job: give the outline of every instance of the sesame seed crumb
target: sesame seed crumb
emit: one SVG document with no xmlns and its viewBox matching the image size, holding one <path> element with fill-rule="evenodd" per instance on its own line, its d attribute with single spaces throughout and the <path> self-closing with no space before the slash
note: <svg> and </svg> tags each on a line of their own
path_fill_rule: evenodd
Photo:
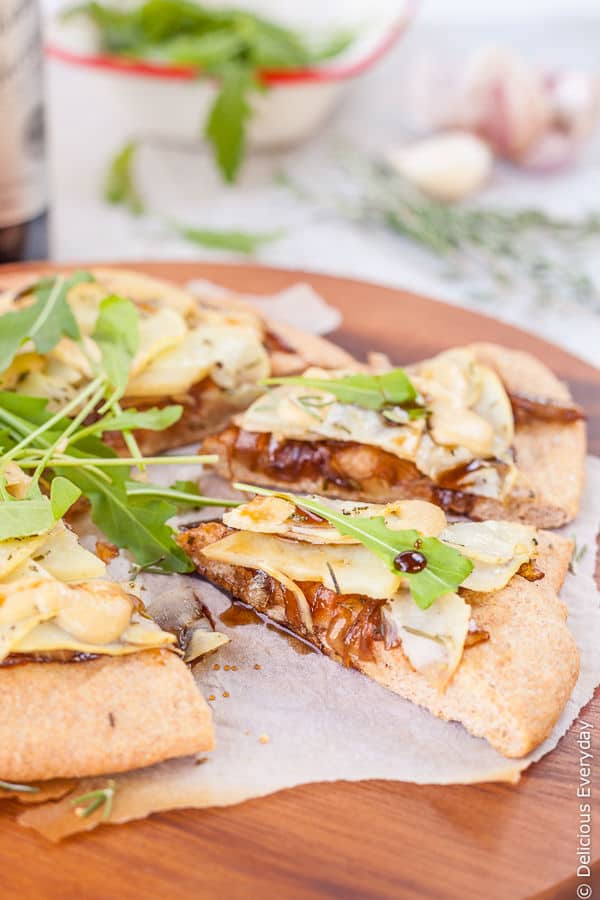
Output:
<svg viewBox="0 0 600 900">
<path fill-rule="evenodd" d="M 259 742 L 264 745 L 265 744 L 269 743 L 270 739 L 270 737 L 266 734 L 262 734 L 259 738 Z"/>
</svg>

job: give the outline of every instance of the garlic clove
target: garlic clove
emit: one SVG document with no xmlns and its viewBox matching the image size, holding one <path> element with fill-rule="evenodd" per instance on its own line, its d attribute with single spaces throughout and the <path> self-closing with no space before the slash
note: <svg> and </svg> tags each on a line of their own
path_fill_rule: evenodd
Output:
<svg viewBox="0 0 600 900">
<path fill-rule="evenodd" d="M 488 179 L 492 170 L 493 156 L 487 144 L 479 138 L 466 132 L 455 131 L 426 138 L 404 148 L 397 149 L 388 155 L 388 162 L 396 171 L 432 198 L 445 201 L 454 201 L 462 199 L 480 189 Z"/>
</svg>

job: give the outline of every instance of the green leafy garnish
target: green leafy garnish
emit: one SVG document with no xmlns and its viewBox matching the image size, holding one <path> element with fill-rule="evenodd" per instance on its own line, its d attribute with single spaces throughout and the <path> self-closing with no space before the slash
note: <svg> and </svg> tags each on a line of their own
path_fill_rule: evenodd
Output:
<svg viewBox="0 0 600 900">
<path fill-rule="evenodd" d="M 282 229 L 266 232 L 249 232 L 238 230 L 217 230 L 179 225 L 175 225 L 177 232 L 189 242 L 212 249 L 217 249 L 249 255 L 254 254 L 264 246 L 278 240 L 283 237 L 286 232 Z"/>
<path fill-rule="evenodd" d="M 252 114 L 248 95 L 257 88 L 257 83 L 247 65 L 235 63 L 231 63 L 219 68 L 218 73 L 221 80 L 221 88 L 210 112 L 204 131 L 206 139 L 212 144 L 217 162 L 226 181 L 233 182 L 245 153 L 246 133 L 247 122 Z"/>
<path fill-rule="evenodd" d="M 9 367 L 20 348 L 28 340 L 32 340 L 38 353 L 46 353 L 59 343 L 63 335 L 75 340 L 79 339 L 79 330 L 75 319 L 66 299 L 68 291 L 74 282 L 70 279 L 56 278 L 49 285 L 46 281 L 36 289 L 37 299 L 30 305 L 22 309 L 6 313 L 0 317 L 0 372 L 4 372 Z"/>
<path fill-rule="evenodd" d="M 139 145 L 137 141 L 130 141 L 117 151 L 111 161 L 105 178 L 104 191 L 104 199 L 109 203 L 115 205 L 125 205 L 133 215 L 141 215 L 144 211 L 144 204 L 135 182 L 134 165 Z"/>
<path fill-rule="evenodd" d="M 35 482 L 32 488 L 36 495 L 22 500 L 12 499 L 0 485 L 3 499 L 0 518 L 0 540 L 42 533 L 53 526 L 52 499 L 56 513 L 64 511 L 68 499 L 76 500 L 80 493 L 90 501 L 93 521 L 114 544 L 129 551 L 140 566 L 152 565 L 164 572 L 191 572 L 192 565 L 175 541 L 168 522 L 181 506 L 236 506 L 232 501 L 207 498 L 185 491 L 175 491 L 145 482 L 141 484 L 130 481 L 130 467 L 139 462 L 137 457 L 123 458 L 101 442 L 94 431 L 102 432 L 104 420 L 113 425 L 118 415 L 123 415 L 124 424 L 131 424 L 134 411 L 110 413 L 90 430 L 89 426 L 76 428 L 65 438 L 73 423 L 71 419 L 47 412 L 45 400 L 9 392 L 0 392 L 0 423 L 6 431 L 13 445 L 10 452 L 16 463 L 24 469 L 33 468 L 54 475 L 51 487 L 56 484 L 54 498 L 43 497 Z M 204 463 L 216 458 L 195 455 L 188 457 L 144 458 L 146 464 Z M 163 420 L 164 425 L 180 414 L 178 407 L 170 407 Z"/>
<path fill-rule="evenodd" d="M 218 80 L 219 90 L 204 128 L 205 134 L 213 147 L 216 160 L 225 180 L 234 181 L 245 152 L 247 126 L 252 113 L 249 101 L 250 92 L 264 88 L 260 74 L 266 70 L 286 70 L 304 67 L 338 55 L 348 47 L 354 36 L 346 30 L 329 36 L 317 44 L 295 31 L 242 9 L 231 8 L 215 9 L 185 0 L 145 0 L 127 9 L 100 2 L 86 2 L 66 11 L 65 16 L 85 15 L 97 30 L 102 50 L 106 53 L 167 64 L 192 66 Z M 104 194 L 111 203 L 124 203 L 136 214 L 144 208 L 134 182 L 132 168 L 138 143 L 133 140 L 112 159 Z"/>
<path fill-rule="evenodd" d="M 107 415 L 81 430 L 74 437 L 71 443 L 79 443 L 82 438 L 95 434 L 100 434 L 110 431 L 127 431 L 137 429 L 156 431 L 166 430 L 179 420 L 183 411 L 183 407 L 179 405 L 172 405 L 163 407 L 155 407 L 145 410 L 139 411 L 134 408 L 128 408 L 117 413 Z"/>
<path fill-rule="evenodd" d="M 195 507 L 235 507 L 240 505 L 239 501 L 220 498 L 215 498 L 203 496 L 194 482 L 176 482 L 174 487 L 170 488 L 138 482 L 127 482 L 127 496 L 132 497 L 162 498 L 173 503 L 178 507 L 188 506 Z"/>
<path fill-rule="evenodd" d="M 6 781 L 0 780 L 0 789 L 3 790 L 19 792 L 34 793 L 39 792 L 40 788 L 36 786 L 32 785 L 14 783 Z"/>
<path fill-rule="evenodd" d="M 110 818 L 116 787 L 116 783 L 113 779 L 109 779 L 105 788 L 98 789 L 84 794 L 78 797 L 71 799 L 71 803 L 75 808 L 75 814 L 85 819 L 103 806 L 102 820 L 106 821 Z"/>
<path fill-rule="evenodd" d="M 0 503 L 0 541 L 28 537 L 46 533 L 60 519 L 78 498 L 81 492 L 71 481 L 65 478 L 54 478 L 51 485 L 50 498 L 41 494 L 37 485 L 33 484 L 27 497 L 20 499 L 14 498 L 2 488 L 3 499 Z"/>
<path fill-rule="evenodd" d="M 367 517 L 352 517 L 312 499 L 244 484 L 236 483 L 234 487 L 239 490 L 266 496 L 280 496 L 299 507 L 315 513 L 325 519 L 343 535 L 353 537 L 384 561 L 390 571 L 407 579 L 409 588 L 415 601 L 420 608 L 427 609 L 441 596 L 456 591 L 473 569 L 473 563 L 459 552 L 436 538 L 422 536 L 415 530 L 396 530 L 388 528 L 383 516 Z M 413 574 L 400 570 L 396 562 L 399 554 L 416 551 L 426 559 L 425 567 Z"/>
<path fill-rule="evenodd" d="M 127 299 L 113 295 L 102 300 L 92 337 L 101 352 L 103 370 L 117 398 L 122 396 L 127 386 L 132 359 L 137 351 L 139 343 L 139 313 L 134 304 Z"/>
<path fill-rule="evenodd" d="M 398 368 L 380 375 L 355 374 L 338 378 L 324 379 L 301 376 L 293 376 L 265 379 L 262 383 L 266 385 L 298 385 L 321 390 L 333 395 L 339 402 L 351 404 L 374 410 L 381 410 L 388 406 L 414 404 L 417 399 L 417 393 L 404 369 Z"/>
<path fill-rule="evenodd" d="M 53 519 L 57 521 L 63 517 L 67 511 L 76 501 L 81 495 L 81 490 L 68 479 L 61 476 L 57 476 L 52 480 L 50 492 L 50 502 Z"/>
</svg>

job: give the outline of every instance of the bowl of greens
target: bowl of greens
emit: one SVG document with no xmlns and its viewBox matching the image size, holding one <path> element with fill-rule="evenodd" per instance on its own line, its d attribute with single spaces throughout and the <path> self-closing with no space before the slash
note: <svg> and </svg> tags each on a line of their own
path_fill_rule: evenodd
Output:
<svg viewBox="0 0 600 900">
<path fill-rule="evenodd" d="M 327 118 L 351 81 L 364 73 L 394 45 L 404 31 L 413 13 L 414 0 L 398 0 L 388 5 L 386 13 L 361 26 L 305 32 L 243 8 L 205 6 L 195 0 L 139 0 L 125 4 L 110 0 L 67 5 L 50 25 L 46 54 L 57 64 L 77 67 L 89 109 L 109 102 L 115 122 L 127 121 L 132 141 L 155 138 L 184 142 L 204 138 L 211 146 L 218 167 L 226 181 L 234 181 L 247 147 L 267 149 L 289 146 L 310 137 Z"/>
</svg>

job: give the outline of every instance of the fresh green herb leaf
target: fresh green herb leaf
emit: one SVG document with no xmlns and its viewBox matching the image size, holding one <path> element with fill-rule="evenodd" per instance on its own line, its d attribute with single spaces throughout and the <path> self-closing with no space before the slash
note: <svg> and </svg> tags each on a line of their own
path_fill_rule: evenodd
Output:
<svg viewBox="0 0 600 900">
<path fill-rule="evenodd" d="M 113 295 L 102 300 L 98 317 L 92 337 L 100 349 L 103 369 L 115 394 L 114 400 L 123 395 L 127 386 L 131 364 L 139 345 L 139 314 L 134 304 L 127 299 Z"/>
<path fill-rule="evenodd" d="M 205 131 L 208 140 L 213 144 L 218 165 L 226 181 L 234 180 L 244 154 L 246 127 L 251 113 L 247 100 L 249 91 L 259 88 L 261 70 L 302 68 L 337 55 L 347 48 L 353 36 L 346 32 L 339 32 L 317 42 L 293 30 L 242 9 L 231 8 L 215 9 L 185 0 L 146 0 L 125 8 L 99 2 L 87 2 L 68 10 L 63 16 L 85 15 L 96 28 L 101 48 L 105 53 L 196 67 L 208 76 L 221 78 L 221 89 L 209 116 Z M 105 188 L 105 197 L 109 202 L 126 204 L 135 214 L 143 210 L 143 204 L 134 182 L 133 167 L 137 143 L 131 142 L 113 158 Z"/>
<path fill-rule="evenodd" d="M 457 589 L 473 569 L 473 563 L 453 548 L 435 538 L 422 536 L 415 530 L 396 530 L 388 528 L 382 515 L 370 518 L 348 516 L 313 499 L 237 483 L 233 485 L 236 489 L 266 496 L 280 496 L 300 507 L 315 513 L 325 519 L 338 530 L 340 534 L 353 537 L 384 561 L 390 571 L 406 578 L 413 598 L 420 608 L 427 609 L 440 597 Z M 416 551 L 425 557 L 426 565 L 421 571 L 410 573 L 400 570 L 395 562 L 400 553 Z"/>
<path fill-rule="evenodd" d="M 22 499 L 11 498 L 9 494 L 0 504 L 0 541 L 23 538 L 43 534 L 52 528 L 79 496 L 80 492 L 71 482 L 64 478 L 57 478 L 52 481 L 50 498 L 43 496 L 35 484 L 31 485 L 29 495 Z"/>
<path fill-rule="evenodd" d="M 0 315 L 0 372 L 4 372 L 11 364 L 20 347 L 28 340 L 32 340 L 39 353 L 46 353 L 59 343 L 63 335 L 78 341 L 80 336 L 78 326 L 66 299 L 68 291 L 73 282 L 57 277 L 50 287 L 43 287 L 37 291 L 37 299 L 27 307 Z"/>
<path fill-rule="evenodd" d="M 200 492 L 199 486 L 196 482 L 189 480 L 177 480 L 171 486 L 171 490 L 199 496 Z"/>
<path fill-rule="evenodd" d="M 250 67 L 242 63 L 230 63 L 218 68 L 215 73 L 220 79 L 220 89 L 209 114 L 204 131 L 205 136 L 212 146 L 219 167 L 226 181 L 233 183 L 244 156 L 246 141 L 246 127 L 251 115 L 249 96 L 250 92 L 257 89 L 258 85 Z"/>
<path fill-rule="evenodd" d="M 130 496 L 126 488 L 128 471 L 117 468 L 110 469 L 111 478 L 107 482 L 88 469 L 83 467 L 63 470 L 90 501 L 93 521 L 111 542 L 130 551 L 137 563 L 143 566 L 160 559 L 162 571 L 183 573 L 191 570 L 190 562 L 174 541 L 171 528 L 165 523 L 177 513 L 177 505 L 155 496 Z M 55 472 L 61 473 L 61 466 L 55 465 Z"/>
<path fill-rule="evenodd" d="M 133 215 L 141 215 L 144 211 L 144 204 L 140 193 L 137 187 L 134 174 L 134 167 L 139 145 L 138 141 L 129 141 L 126 145 L 119 149 L 110 162 L 104 185 L 104 199 L 109 203 L 115 205 L 125 205 Z"/>
<path fill-rule="evenodd" d="M 152 47 L 149 52 L 149 56 L 178 65 L 186 65 L 210 68 L 227 62 L 231 59 L 236 57 L 244 50 L 244 39 L 238 34 L 225 28 L 218 28 L 198 35 L 179 35 L 167 42 L 159 48 Z"/>
<path fill-rule="evenodd" d="M 6 500 L 0 504 L 0 541 L 33 536 L 43 534 L 51 529 L 55 522 L 50 502 L 46 496 L 31 498 Z"/>
<path fill-rule="evenodd" d="M 412 421 L 426 417 L 431 413 L 426 407 L 416 406 L 414 407 L 404 407 L 401 409 L 387 408 L 382 410 L 382 416 L 391 422 L 399 424 L 406 424 L 407 421 Z"/>
<path fill-rule="evenodd" d="M 250 255 L 254 254 L 264 246 L 280 239 L 285 235 L 285 231 L 281 229 L 265 232 L 249 232 L 237 230 L 220 230 L 192 227 L 180 225 L 174 225 L 177 232 L 188 241 L 205 247 Z"/>
<path fill-rule="evenodd" d="M 178 507 L 188 506 L 195 507 L 235 507 L 239 505 L 239 501 L 221 498 L 207 497 L 201 495 L 197 486 L 192 482 L 175 482 L 182 485 L 193 486 L 195 490 L 184 490 L 173 487 L 168 488 L 145 483 L 132 482 L 127 483 L 127 496 L 132 497 L 161 498 L 173 503 Z"/>
<path fill-rule="evenodd" d="M 52 515 L 55 521 L 61 519 L 67 511 L 76 501 L 81 495 L 81 490 L 69 480 L 61 476 L 57 476 L 52 480 L 50 494 L 50 499 Z"/>
<path fill-rule="evenodd" d="M 19 792 L 36 793 L 41 789 L 39 787 L 32 785 L 14 783 L 0 780 L 0 789 L 3 790 Z"/>
<path fill-rule="evenodd" d="M 106 787 L 86 793 L 78 797 L 71 799 L 71 803 L 75 808 L 74 812 L 81 817 L 85 818 L 91 815 L 97 810 L 103 806 L 102 820 L 106 821 L 110 819 L 116 788 L 116 783 L 113 779 L 109 779 Z"/>
<path fill-rule="evenodd" d="M 381 375 L 356 374 L 339 378 L 323 379 L 301 376 L 294 376 L 265 379 L 262 383 L 266 385 L 280 385 L 287 384 L 304 386 L 321 390 L 333 395 L 339 402 L 351 404 L 374 410 L 380 410 L 387 406 L 416 403 L 417 392 L 403 369 L 398 368 Z"/>
<path fill-rule="evenodd" d="M 179 420 L 183 411 L 183 407 L 179 405 L 172 405 L 159 408 L 155 407 L 140 411 L 133 408 L 128 408 L 119 413 L 106 415 L 101 419 L 82 429 L 71 443 L 80 443 L 81 437 L 95 434 L 101 434 L 108 431 L 123 431 L 137 429 L 160 431 L 166 430 Z"/>
</svg>

